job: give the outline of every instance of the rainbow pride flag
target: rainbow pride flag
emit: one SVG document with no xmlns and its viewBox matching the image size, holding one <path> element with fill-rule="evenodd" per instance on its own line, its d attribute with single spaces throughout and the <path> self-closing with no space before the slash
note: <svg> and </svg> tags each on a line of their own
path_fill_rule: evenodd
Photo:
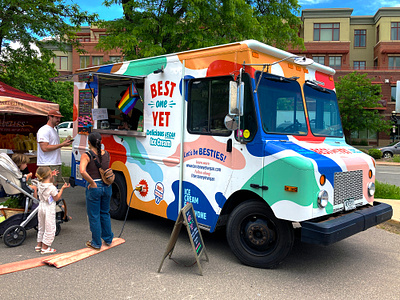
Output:
<svg viewBox="0 0 400 300">
<path fill-rule="evenodd" d="M 135 87 L 133 81 L 132 83 L 128 88 L 122 97 L 118 105 L 118 108 L 125 114 L 127 114 L 132 110 L 140 96 Z"/>
</svg>

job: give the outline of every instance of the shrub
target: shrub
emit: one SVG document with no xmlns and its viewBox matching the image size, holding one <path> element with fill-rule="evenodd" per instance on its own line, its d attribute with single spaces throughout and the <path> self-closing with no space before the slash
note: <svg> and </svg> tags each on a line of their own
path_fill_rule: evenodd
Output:
<svg viewBox="0 0 400 300">
<path fill-rule="evenodd" d="M 382 152 L 378 149 L 369 149 L 368 154 L 374 158 L 375 159 L 381 159 L 382 157 Z"/>
</svg>

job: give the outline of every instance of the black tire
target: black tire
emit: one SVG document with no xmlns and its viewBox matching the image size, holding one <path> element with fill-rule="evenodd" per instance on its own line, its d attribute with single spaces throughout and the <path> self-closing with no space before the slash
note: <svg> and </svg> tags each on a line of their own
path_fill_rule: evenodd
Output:
<svg viewBox="0 0 400 300">
<path fill-rule="evenodd" d="M 382 155 L 383 158 L 390 158 L 394 155 L 390 152 L 384 152 Z"/>
<path fill-rule="evenodd" d="M 26 237 L 26 232 L 25 228 L 19 225 L 14 225 L 12 226 L 11 226 L 5 230 L 2 238 L 6 246 L 11 247 L 15 247 L 21 245 L 24 241 Z"/>
<path fill-rule="evenodd" d="M 228 243 L 232 251 L 235 255 L 243 264 L 259 268 L 273 268 L 283 261 L 290 252 L 294 242 L 294 234 L 291 222 L 277 219 L 267 204 L 260 201 L 251 200 L 243 203 L 236 207 L 231 214 L 228 221 L 226 231 Z"/>
<path fill-rule="evenodd" d="M 128 208 L 127 201 L 127 191 L 126 184 L 124 176 L 120 173 L 116 173 L 114 182 L 112 185 L 112 194 L 110 202 L 110 216 L 115 219 L 119 220 L 123 220 L 125 218 L 126 212 Z"/>
</svg>

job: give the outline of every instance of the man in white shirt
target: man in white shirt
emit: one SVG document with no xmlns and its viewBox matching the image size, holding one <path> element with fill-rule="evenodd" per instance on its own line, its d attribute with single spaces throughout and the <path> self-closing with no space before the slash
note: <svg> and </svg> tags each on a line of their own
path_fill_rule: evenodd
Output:
<svg viewBox="0 0 400 300">
<path fill-rule="evenodd" d="M 38 150 L 37 155 L 37 166 L 49 166 L 52 170 L 56 170 L 56 176 L 53 176 L 55 186 L 59 182 L 63 182 L 62 180 L 61 167 L 62 163 L 61 158 L 61 147 L 72 145 L 72 140 L 67 139 L 60 143 L 60 139 L 57 132 L 55 128 L 60 122 L 62 115 L 58 110 L 52 110 L 48 112 L 48 122 L 38 130 L 37 135 Z"/>
</svg>

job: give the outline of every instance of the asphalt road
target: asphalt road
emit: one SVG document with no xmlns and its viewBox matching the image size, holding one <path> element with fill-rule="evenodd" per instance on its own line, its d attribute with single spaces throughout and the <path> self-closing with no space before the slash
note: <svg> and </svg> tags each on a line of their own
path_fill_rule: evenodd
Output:
<svg viewBox="0 0 400 300">
<path fill-rule="evenodd" d="M 217 299 L 389 299 L 398 299 L 400 282 L 400 236 L 377 228 L 373 228 L 342 241 L 327 247 L 304 244 L 297 241 L 290 255 L 277 269 L 271 270 L 253 268 L 242 265 L 230 251 L 223 232 L 213 234 L 202 232 L 209 262 L 202 259 L 203 276 L 200 276 L 193 252 L 185 228 L 181 229 L 172 257 L 176 262 L 167 258 L 164 262 L 161 273 L 157 273 L 173 229 L 174 222 L 143 213 L 137 213 L 128 219 L 122 236 L 127 242 L 61 269 L 45 266 L 0 276 L 1 288 L 1 296 L 10 299 Z M 65 190 L 64 197 L 68 203 L 68 208 L 73 220 L 63 224 L 60 235 L 56 237 L 53 246 L 60 252 L 67 252 L 83 248 L 85 241 L 91 238 L 85 211 L 84 189 L 80 187 Z M 0 264 L 34 258 L 41 256 L 33 250 L 36 243 L 36 231 L 32 229 L 27 232 L 26 241 L 19 247 L 9 248 L 0 242 Z M 124 221 L 111 220 L 114 233 L 118 237 Z"/>
<path fill-rule="evenodd" d="M 377 165 L 376 168 L 376 179 L 380 182 L 382 182 L 394 185 L 400 186 L 400 166 L 393 166 Z"/>
</svg>

